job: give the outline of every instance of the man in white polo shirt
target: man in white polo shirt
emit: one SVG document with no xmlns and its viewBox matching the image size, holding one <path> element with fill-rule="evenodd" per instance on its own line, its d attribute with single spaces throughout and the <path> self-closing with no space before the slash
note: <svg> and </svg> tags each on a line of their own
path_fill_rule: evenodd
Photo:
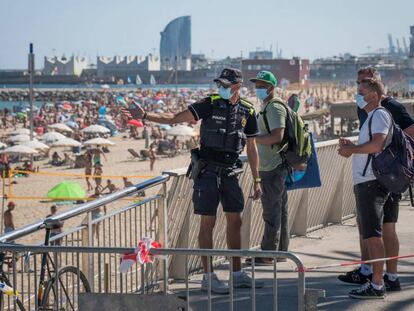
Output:
<svg viewBox="0 0 414 311">
<path fill-rule="evenodd" d="M 356 102 L 359 108 L 363 109 L 368 113 L 368 117 L 361 129 L 359 135 L 358 144 L 354 144 L 349 140 L 341 138 L 338 153 L 344 157 L 349 157 L 353 154 L 352 164 L 354 191 L 356 202 L 357 219 L 361 235 L 368 245 L 369 253 L 371 259 L 382 258 L 385 256 L 385 251 L 382 236 L 382 229 L 384 213 L 384 206 L 389 194 L 388 190 L 383 188 L 377 180 L 372 170 L 372 166 L 368 156 L 370 154 L 374 155 L 380 153 L 389 143 L 392 137 L 392 117 L 386 110 L 380 107 L 381 97 L 383 93 L 383 86 L 380 81 L 373 79 L 363 79 L 359 85 L 356 97 Z M 353 298 L 365 299 L 382 298 L 385 296 L 385 288 L 383 282 L 383 274 L 384 262 L 377 262 L 373 264 L 373 272 L 372 281 L 369 281 L 360 288 L 352 291 L 348 294 Z M 372 139 L 369 133 L 370 128 Z M 369 98 L 368 102 L 365 100 Z"/>
</svg>

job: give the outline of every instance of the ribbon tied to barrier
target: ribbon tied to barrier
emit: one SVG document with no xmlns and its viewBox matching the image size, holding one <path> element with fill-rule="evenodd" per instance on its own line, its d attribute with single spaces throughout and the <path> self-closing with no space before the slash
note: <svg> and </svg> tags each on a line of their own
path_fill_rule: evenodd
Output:
<svg viewBox="0 0 414 311">
<path fill-rule="evenodd" d="M 148 263 L 152 263 L 154 256 L 149 253 L 152 248 L 162 248 L 160 243 L 149 238 L 144 238 L 138 242 L 138 245 L 134 252 L 135 253 L 129 253 L 122 255 L 121 259 L 120 268 L 120 273 L 126 273 L 133 264 L 139 262 L 137 263 L 143 264 Z"/>
</svg>

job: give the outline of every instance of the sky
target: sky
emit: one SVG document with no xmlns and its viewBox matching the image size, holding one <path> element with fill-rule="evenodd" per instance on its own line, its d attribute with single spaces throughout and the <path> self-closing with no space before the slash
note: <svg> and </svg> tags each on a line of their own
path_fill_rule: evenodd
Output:
<svg viewBox="0 0 414 311">
<path fill-rule="evenodd" d="M 36 58 L 36 68 L 43 68 L 43 56 L 63 55 L 68 56 L 73 55 L 88 56 L 92 63 L 96 63 L 96 55 L 105 56 L 146 55 L 153 52 L 159 53 L 160 33 L 171 19 L 185 15 L 192 15 L 192 53 L 204 53 L 208 57 L 218 58 L 244 56 L 258 48 L 265 49 L 280 47 L 284 57 L 297 56 L 312 59 L 342 54 L 348 52 L 356 55 L 388 46 L 388 33 L 401 40 L 404 35 L 409 40 L 409 26 L 414 24 L 414 0 L 238 0 L 149 0 L 0 0 L 0 69 L 22 69 L 27 67 L 27 56 L 29 43 L 34 42 Z"/>
</svg>

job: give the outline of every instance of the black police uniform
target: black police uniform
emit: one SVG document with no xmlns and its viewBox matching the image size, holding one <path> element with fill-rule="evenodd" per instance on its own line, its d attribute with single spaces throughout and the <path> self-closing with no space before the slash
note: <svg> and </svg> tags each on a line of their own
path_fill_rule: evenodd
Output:
<svg viewBox="0 0 414 311">
<path fill-rule="evenodd" d="M 193 203 L 194 203 L 195 214 L 204 215 L 215 216 L 219 202 L 221 202 L 225 212 L 242 212 L 244 205 L 244 199 L 242 191 L 238 183 L 238 179 L 236 175 L 231 173 L 238 165 L 239 159 L 239 155 L 243 150 L 247 137 L 255 137 L 258 133 L 257 122 L 252 104 L 241 98 L 237 104 L 233 104 L 217 95 L 213 95 L 197 102 L 189 106 L 190 111 L 196 120 L 202 120 L 200 131 L 200 159 L 205 163 L 204 168 L 201 173 L 194 181 Z"/>
</svg>

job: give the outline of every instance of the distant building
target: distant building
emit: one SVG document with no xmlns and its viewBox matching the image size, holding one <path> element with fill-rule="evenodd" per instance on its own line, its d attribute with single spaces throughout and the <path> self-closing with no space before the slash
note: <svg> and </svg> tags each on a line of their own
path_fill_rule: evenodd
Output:
<svg viewBox="0 0 414 311">
<path fill-rule="evenodd" d="M 308 59 L 293 58 L 291 59 L 242 59 L 242 70 L 244 82 L 245 85 L 249 86 L 249 79 L 255 77 L 260 70 L 268 70 L 275 74 L 278 80 L 278 87 L 285 86 L 292 84 L 297 84 L 301 87 L 307 87 L 309 82 L 309 77 L 310 67 Z"/>
<path fill-rule="evenodd" d="M 63 57 L 51 57 L 53 58 L 45 57 L 44 60 L 44 66 L 43 73 L 46 75 L 71 75 L 80 76 L 83 70 L 87 68 L 88 66 L 87 58 L 85 57 L 72 56 L 69 58 Z"/>
<path fill-rule="evenodd" d="M 187 71 L 191 70 L 191 16 L 184 16 L 175 19 L 169 23 L 161 33 L 160 50 L 161 66 L 161 70 L 173 70 L 175 69 Z"/>
<path fill-rule="evenodd" d="M 249 59 L 272 59 L 273 57 L 273 52 L 271 51 L 255 51 L 253 52 L 249 52 Z"/>
<path fill-rule="evenodd" d="M 191 66 L 192 70 L 203 69 L 208 67 L 208 61 L 205 55 L 203 54 L 192 54 L 191 59 Z"/>
<path fill-rule="evenodd" d="M 160 57 L 150 54 L 145 57 L 141 56 L 113 57 L 97 57 L 97 76 L 99 77 L 110 76 L 127 79 L 129 77 L 135 79 L 135 76 L 141 72 L 146 71 L 160 71 Z"/>
<path fill-rule="evenodd" d="M 409 60 L 409 65 L 410 69 L 414 69 L 414 26 L 411 26 L 410 29 L 410 35 L 411 33 L 410 42 Z"/>
</svg>

